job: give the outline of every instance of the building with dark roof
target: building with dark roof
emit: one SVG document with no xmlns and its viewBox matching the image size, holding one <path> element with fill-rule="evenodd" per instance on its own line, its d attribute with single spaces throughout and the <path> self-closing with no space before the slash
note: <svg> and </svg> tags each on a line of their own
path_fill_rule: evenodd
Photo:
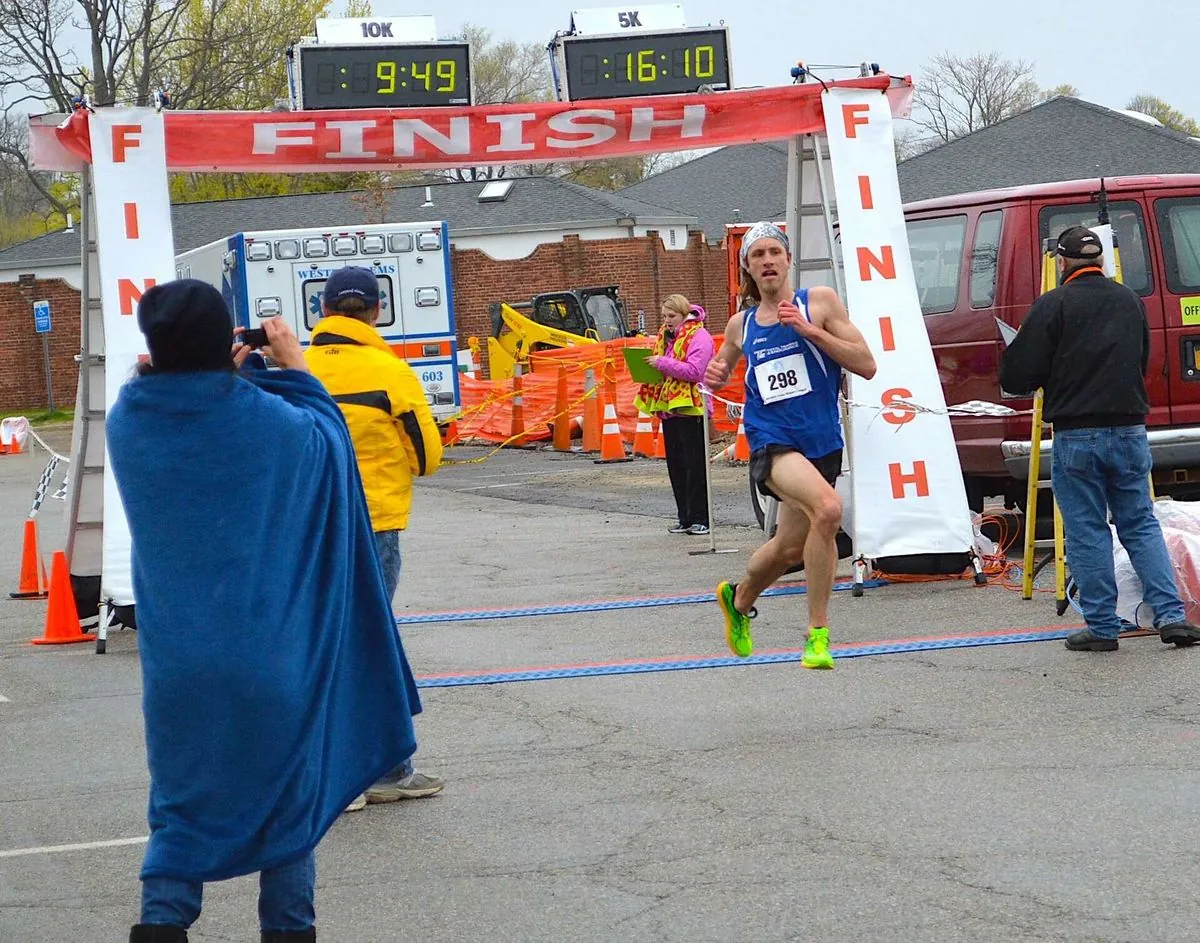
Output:
<svg viewBox="0 0 1200 943">
<path fill-rule="evenodd" d="M 1058 97 L 1012 117 L 901 162 L 898 167 L 901 196 L 906 203 L 966 192 L 1087 178 L 1172 173 L 1200 173 L 1200 140 L 1165 128 L 1149 120 L 1073 98 Z M 787 146 L 781 142 L 723 148 L 622 189 L 619 194 L 695 216 L 708 242 L 720 242 L 726 224 L 785 218 Z"/>
<path fill-rule="evenodd" d="M 404 186 L 387 189 L 379 206 L 368 191 L 345 191 L 179 204 L 172 205 L 173 235 L 177 254 L 246 230 L 352 225 L 356 223 L 446 220 L 456 249 L 479 249 L 496 259 L 523 258 L 543 243 L 561 241 L 564 234 L 575 234 L 585 241 L 638 236 L 657 230 L 667 249 L 686 247 L 689 230 L 697 227 L 695 218 L 653 205 L 635 196 L 592 189 L 550 176 L 530 176 L 487 181 Z M 80 259 L 78 226 L 29 240 L 0 251 L 0 282 L 15 280 L 20 273 L 34 273 L 38 279 L 61 278 L 78 287 Z"/>
</svg>

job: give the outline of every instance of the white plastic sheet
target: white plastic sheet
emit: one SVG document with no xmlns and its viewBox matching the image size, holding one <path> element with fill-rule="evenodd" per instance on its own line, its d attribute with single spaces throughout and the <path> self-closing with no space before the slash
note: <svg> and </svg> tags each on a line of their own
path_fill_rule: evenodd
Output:
<svg viewBox="0 0 1200 943">
<path fill-rule="evenodd" d="M 1176 576 L 1176 581 L 1188 620 L 1194 623 L 1200 622 L 1200 502 L 1162 500 L 1155 503 L 1155 514 L 1159 521 Z M 1143 586 L 1133 567 L 1125 548 L 1121 545 L 1113 527 L 1114 563 L 1118 594 L 1117 613 L 1119 617 L 1142 628 L 1154 627 L 1154 612 L 1143 600 Z"/>
</svg>

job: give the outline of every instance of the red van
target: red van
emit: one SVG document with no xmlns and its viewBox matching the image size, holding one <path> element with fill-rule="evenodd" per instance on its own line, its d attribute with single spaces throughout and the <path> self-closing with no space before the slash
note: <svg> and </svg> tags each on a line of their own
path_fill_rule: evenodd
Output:
<svg viewBox="0 0 1200 943">
<path fill-rule="evenodd" d="M 1097 225 L 1102 181 L 1090 179 L 962 194 L 907 204 L 904 209 L 917 289 L 948 406 L 975 400 L 1029 410 L 1031 399 L 1010 397 L 1000 390 L 997 369 L 1003 346 L 995 317 L 1017 328 L 1040 291 L 1043 243 L 1071 225 Z M 1200 174 L 1104 178 L 1110 222 L 1116 233 L 1124 282 L 1143 298 L 1149 320 L 1152 347 L 1146 384 L 1152 408 L 1148 421 L 1156 493 L 1185 499 L 1200 497 Z M 1004 496 L 1007 507 L 1024 507 L 1031 426 L 1029 415 L 1008 418 L 953 417 L 952 421 L 971 508 L 980 512 L 987 497 Z M 726 227 L 731 311 L 736 310 L 737 254 L 746 225 Z M 1042 463 L 1042 477 L 1049 478 L 1049 461 Z"/>
<path fill-rule="evenodd" d="M 997 373 L 1003 345 L 994 317 L 1017 328 L 1040 291 L 1042 244 L 1069 226 L 1097 224 L 1102 181 L 1091 179 L 971 193 L 907 204 L 905 215 L 918 292 L 948 405 L 977 399 L 1029 410 L 1031 400 L 1010 397 L 1000 390 Z M 1116 233 L 1124 283 L 1143 297 L 1151 333 L 1151 352 L 1146 381 L 1152 411 L 1147 420 L 1156 492 L 1189 499 L 1200 496 L 1200 174 L 1104 178 L 1110 220 Z M 1029 416 L 1005 418 L 955 417 L 952 421 L 971 508 L 981 510 L 986 496 L 1004 495 L 1008 506 L 1024 505 L 1031 425 Z"/>
</svg>

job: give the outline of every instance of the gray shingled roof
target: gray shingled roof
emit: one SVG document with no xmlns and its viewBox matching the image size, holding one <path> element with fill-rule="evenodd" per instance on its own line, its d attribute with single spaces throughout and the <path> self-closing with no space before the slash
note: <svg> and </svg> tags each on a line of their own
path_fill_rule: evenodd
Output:
<svg viewBox="0 0 1200 943">
<path fill-rule="evenodd" d="M 1200 141 L 1095 104 L 1071 98 L 1056 98 L 1019 115 L 904 161 L 897 168 L 904 202 L 994 188 L 1107 176 L 1200 172 Z M 727 147 L 627 186 L 618 193 L 695 215 L 709 242 L 720 241 L 726 223 L 784 217 L 786 194 L 786 145 L 774 144 Z"/>
<path fill-rule="evenodd" d="M 1147 174 L 1200 173 L 1200 143 L 1193 138 L 1079 99 L 1061 97 L 900 163 L 899 171 L 902 194 L 906 202 L 980 190 L 1080 179 Z"/>
<path fill-rule="evenodd" d="M 618 191 L 620 195 L 676 208 L 697 218 L 699 227 L 709 242 L 716 243 L 722 240 L 726 223 L 751 223 L 761 219 L 783 219 L 786 200 L 787 145 L 784 141 L 725 147 L 651 176 Z"/>
<path fill-rule="evenodd" d="M 633 221 L 640 225 L 697 225 L 694 217 L 644 201 L 636 196 L 596 190 L 551 176 L 513 177 L 514 186 L 503 202 L 479 202 L 478 197 L 486 181 L 431 184 L 432 207 L 423 206 L 426 191 L 423 185 L 391 188 L 384 222 L 447 219 L 452 236 L 495 232 L 601 226 Z M 361 190 L 173 205 L 172 210 L 173 233 L 177 253 L 226 237 L 237 231 L 379 222 L 373 210 L 364 205 Z M 74 231 L 59 231 L 0 250 L 0 270 L 56 264 L 76 264 L 80 256 L 78 226 Z"/>
</svg>

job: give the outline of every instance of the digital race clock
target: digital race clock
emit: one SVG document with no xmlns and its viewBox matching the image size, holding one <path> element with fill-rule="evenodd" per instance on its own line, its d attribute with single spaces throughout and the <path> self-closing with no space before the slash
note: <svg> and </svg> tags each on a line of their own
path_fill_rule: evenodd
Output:
<svg viewBox="0 0 1200 943">
<path fill-rule="evenodd" d="M 561 36 L 562 58 L 568 96 L 571 101 L 652 95 L 692 93 L 705 86 L 719 92 L 731 88 L 728 28 L 721 27 L 677 30 L 659 33 L 643 32 L 599 36 L 593 35 Z"/>
<path fill-rule="evenodd" d="M 459 106 L 472 104 L 469 45 L 465 43 L 377 44 L 354 45 L 300 45 L 295 47 L 301 110 Z"/>
</svg>

